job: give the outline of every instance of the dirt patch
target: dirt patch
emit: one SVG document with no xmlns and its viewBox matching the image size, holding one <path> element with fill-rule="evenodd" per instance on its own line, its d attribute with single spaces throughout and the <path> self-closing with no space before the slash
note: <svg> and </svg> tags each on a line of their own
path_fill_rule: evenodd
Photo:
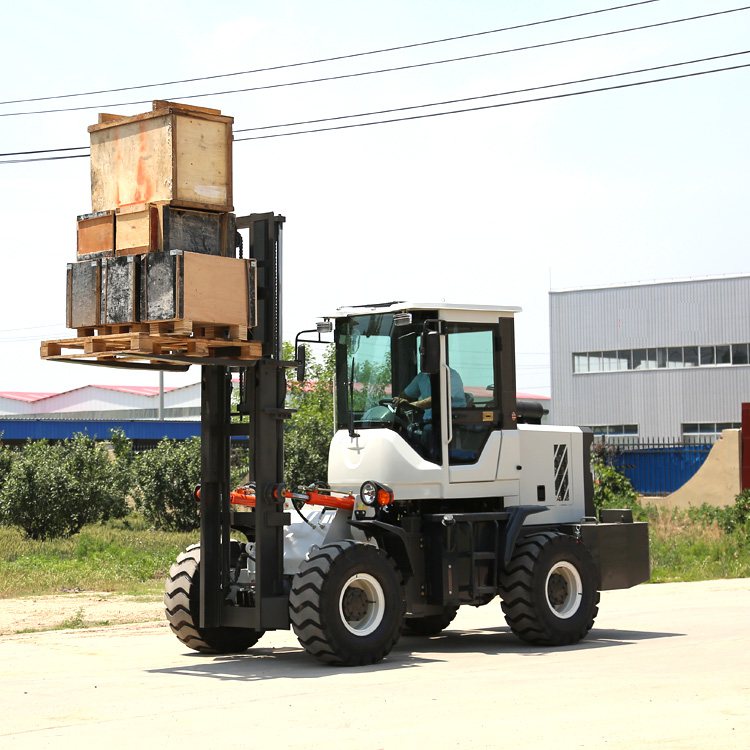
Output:
<svg viewBox="0 0 750 750">
<path fill-rule="evenodd" d="M 134 596 L 89 592 L 44 596 L 0 599 L 0 635 L 10 635 L 21 632 L 50 630 L 60 628 L 76 628 L 160 621 L 164 621 L 164 608 L 161 596 Z"/>
</svg>

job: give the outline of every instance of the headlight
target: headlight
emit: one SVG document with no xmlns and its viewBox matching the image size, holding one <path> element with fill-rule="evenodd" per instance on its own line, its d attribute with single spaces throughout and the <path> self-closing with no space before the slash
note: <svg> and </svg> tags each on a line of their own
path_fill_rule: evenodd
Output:
<svg viewBox="0 0 750 750">
<path fill-rule="evenodd" d="M 363 484 L 360 490 L 360 498 L 365 505 L 372 506 L 377 502 L 377 495 L 378 489 L 375 483 L 367 481 Z"/>
<path fill-rule="evenodd" d="M 372 506 L 377 504 L 384 506 L 391 504 L 394 499 L 394 493 L 390 488 L 372 481 L 367 481 L 361 486 L 360 493 L 360 498 L 365 505 Z"/>
</svg>

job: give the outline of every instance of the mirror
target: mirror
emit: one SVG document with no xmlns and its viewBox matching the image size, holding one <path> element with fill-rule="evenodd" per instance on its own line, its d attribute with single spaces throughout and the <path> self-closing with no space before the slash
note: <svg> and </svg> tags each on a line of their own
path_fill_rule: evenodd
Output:
<svg viewBox="0 0 750 750">
<path fill-rule="evenodd" d="M 306 349 L 304 344 L 298 344 L 296 351 L 296 359 L 297 363 L 296 374 L 296 380 L 300 382 L 304 382 L 306 369 Z"/>
</svg>

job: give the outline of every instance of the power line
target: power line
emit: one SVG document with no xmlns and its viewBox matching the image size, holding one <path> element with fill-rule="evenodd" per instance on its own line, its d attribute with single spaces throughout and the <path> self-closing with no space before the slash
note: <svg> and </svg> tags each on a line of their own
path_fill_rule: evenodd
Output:
<svg viewBox="0 0 750 750">
<path fill-rule="evenodd" d="M 246 137 L 233 139 L 237 142 L 265 139 L 339 130 L 376 125 L 387 124 L 434 117 L 533 103 L 628 88 L 656 83 L 666 82 L 750 67 L 750 63 L 740 65 L 661 78 L 622 84 L 594 89 L 590 89 L 510 102 L 506 102 L 443 112 L 430 113 L 405 117 L 298 131 Z M 79 154 L 81 155 L 44 157 L 27 159 L 3 160 L 0 164 L 20 163 L 73 158 L 86 158 L 90 154 Z M 528 89 L 535 90 L 569 84 L 552 84 Z M 599 77 L 606 78 L 616 75 L 625 75 L 644 72 L 645 70 Z M 676 63 L 671 65 L 659 66 L 657 69 L 690 63 Z M 749 53 L 739 52 L 717 57 L 726 57 Z M 520 93 L 526 90 L 520 90 L 516 92 L 505 92 L 505 94 Z M 582 79 L 581 82 L 598 79 Z M 504 94 L 492 94 L 487 96 L 499 96 Z M 421 106 L 437 106 L 435 105 L 417 105 Z M 327 118 L 332 120 L 344 118 Z M 466 100 L 474 99 L 478 97 L 471 97 Z"/>
<path fill-rule="evenodd" d="M 375 111 L 280 124 L 238 129 L 234 129 L 234 133 L 246 132 L 311 124 L 378 115 L 423 108 L 441 106 L 495 97 L 529 92 L 539 90 L 578 84 L 643 73 L 675 67 L 700 63 L 742 55 L 750 54 L 750 50 L 737 52 L 680 62 L 587 78 L 495 93 L 429 103 Z M 0 154 L 0 156 L 14 155 L 16 154 Z"/>
<path fill-rule="evenodd" d="M 620 10 L 661 1 L 663 0 L 639 0 L 641 1 L 612 7 L 501 28 L 415 43 L 300 62 L 290 63 L 243 71 L 155 83 L 58 95 L 54 95 L 6 101 L 0 102 L 0 106 L 4 105 L 35 102 L 119 92 L 197 82 L 260 73 L 356 58 L 461 40 L 516 30 Z"/>
<path fill-rule="evenodd" d="M 537 49 L 606 37 L 655 28 L 750 10 L 750 6 L 743 7 L 714 12 L 700 15 L 594 34 L 484 53 L 459 57 L 347 74 L 318 78 L 215 92 L 178 96 L 177 99 L 184 100 L 241 93 L 334 81 L 392 72 L 400 72 L 406 70 L 477 59 L 493 56 Z M 6 117 L 66 112 L 147 104 L 151 100 L 140 100 L 127 102 L 20 112 L 0 113 L 0 117 Z"/>
<path fill-rule="evenodd" d="M 400 122 L 449 115 L 506 107 L 552 100 L 635 87 L 655 83 L 665 82 L 750 67 L 750 63 L 741 65 L 685 74 L 663 78 L 637 82 L 620 84 L 613 86 L 559 94 L 549 96 L 495 104 L 450 111 L 424 114 L 378 121 L 336 126 L 284 133 L 244 137 L 246 138 L 235 139 L 236 142 L 265 139 L 347 129 Z"/>
<path fill-rule="evenodd" d="M 587 78 L 495 93 L 396 108 L 308 120 L 247 128 L 234 129 L 234 134 L 238 133 L 285 127 L 295 127 L 301 125 L 386 114 L 396 112 L 458 103 L 552 88 L 591 82 L 593 81 L 638 74 L 675 67 L 712 61 L 741 55 L 750 54 L 749 50 L 685 61 Z M 88 146 L 15 152 L 0 153 L 0 157 L 18 156 L 79 150 L 88 150 Z"/>
</svg>

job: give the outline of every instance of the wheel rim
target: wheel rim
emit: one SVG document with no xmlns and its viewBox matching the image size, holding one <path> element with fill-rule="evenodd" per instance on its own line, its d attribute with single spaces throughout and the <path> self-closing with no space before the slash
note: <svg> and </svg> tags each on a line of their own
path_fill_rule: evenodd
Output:
<svg viewBox="0 0 750 750">
<path fill-rule="evenodd" d="M 355 574 L 349 578 L 342 590 L 339 602 L 339 609 L 342 621 L 347 629 L 353 634 L 361 637 L 366 636 L 374 632 L 383 620 L 385 608 L 385 595 L 379 582 L 370 574 Z"/>
<path fill-rule="evenodd" d="M 580 575 L 576 567 L 569 562 L 561 561 L 552 568 L 547 577 L 545 589 L 548 606 L 557 617 L 564 619 L 572 617 L 580 608 L 583 594 L 583 587 Z"/>
</svg>

